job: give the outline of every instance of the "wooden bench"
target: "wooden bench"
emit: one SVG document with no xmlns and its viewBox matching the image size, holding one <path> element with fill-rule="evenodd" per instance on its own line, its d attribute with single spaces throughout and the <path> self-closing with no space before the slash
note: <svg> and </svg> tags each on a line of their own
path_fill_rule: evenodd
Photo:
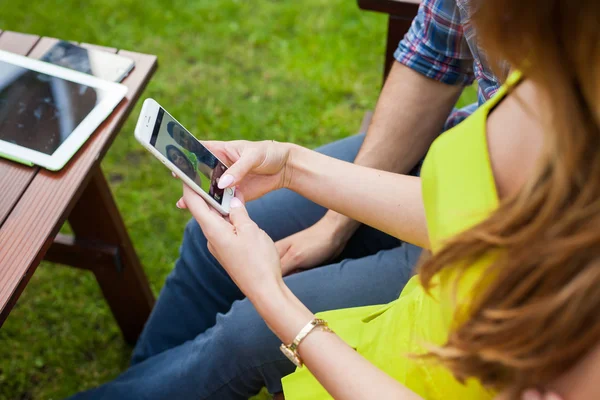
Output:
<svg viewBox="0 0 600 400">
<path fill-rule="evenodd" d="M 93 272 L 127 342 L 135 343 L 154 304 L 154 297 L 106 181 L 100 167 L 100 163 L 157 67 L 156 56 L 84 44 L 83 45 L 121 54 L 135 60 L 135 68 L 123 82 L 129 89 L 126 97 L 96 131 L 70 162 L 60 172 L 52 172 L 36 167 L 28 167 L 0 158 L 0 325 L 4 322 L 39 264 L 44 259 Z M 57 39 L 13 32 L 0 32 L 0 49 L 37 58 L 54 45 Z M 67 220 L 75 236 L 57 234 Z"/>
<path fill-rule="evenodd" d="M 386 41 L 385 55 L 383 65 L 383 73 L 382 84 L 384 83 L 391 68 L 395 60 L 394 53 L 397 48 L 399 43 L 408 31 L 414 18 L 417 14 L 421 0 L 357 0 L 359 7 L 364 10 L 371 11 L 380 12 L 388 14 L 388 25 Z M 370 124 L 373 115 L 373 111 L 367 111 L 362 120 L 359 132 L 366 133 Z"/>
<path fill-rule="evenodd" d="M 383 80 L 384 82 L 394 61 L 393 55 L 399 43 L 409 29 L 414 18 L 417 14 L 418 8 L 422 0 L 358 0 L 358 5 L 362 10 L 374 11 L 388 14 L 388 29 L 387 33 L 385 55 L 383 73 Z"/>
</svg>

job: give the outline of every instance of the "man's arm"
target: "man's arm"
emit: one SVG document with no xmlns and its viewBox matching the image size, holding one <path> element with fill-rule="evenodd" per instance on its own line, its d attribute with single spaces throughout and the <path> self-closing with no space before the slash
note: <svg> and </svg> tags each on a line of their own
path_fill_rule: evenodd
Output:
<svg viewBox="0 0 600 400">
<path fill-rule="evenodd" d="M 464 36 L 461 15 L 455 0 L 422 0 L 418 14 L 405 38 L 401 41 L 395 55 L 397 61 L 391 69 L 377 104 L 374 117 L 362 146 L 355 160 L 355 164 L 397 173 L 407 174 L 424 155 L 432 141 L 442 130 L 445 122 L 463 87 L 472 81 L 472 56 Z M 339 254 L 360 224 L 329 210 L 323 218 L 314 225 L 276 243 L 281 259 L 284 275 L 296 269 L 311 268 L 326 262 Z"/>
<path fill-rule="evenodd" d="M 448 116 L 462 91 L 462 87 L 445 84 L 426 77 L 397 61 L 392 68 L 380 95 L 372 121 L 369 127 L 363 144 L 354 162 L 358 165 L 403 174 L 407 174 L 425 154 L 430 145 L 442 130 Z M 323 218 L 323 223 L 329 223 L 332 231 L 348 240 L 360 224 L 349 218 L 330 210 Z"/>
<path fill-rule="evenodd" d="M 461 86 L 445 84 L 429 78 L 396 61 L 392 68 L 380 95 L 371 124 L 354 163 L 359 165 L 397 173 L 407 174 L 425 154 L 432 142 L 442 130 L 445 122 L 462 90 Z M 321 264 L 338 255 L 360 225 L 357 221 L 331 210 L 314 225 L 275 243 L 280 254 L 283 274 L 286 275 L 298 269 L 307 269 Z"/>
</svg>

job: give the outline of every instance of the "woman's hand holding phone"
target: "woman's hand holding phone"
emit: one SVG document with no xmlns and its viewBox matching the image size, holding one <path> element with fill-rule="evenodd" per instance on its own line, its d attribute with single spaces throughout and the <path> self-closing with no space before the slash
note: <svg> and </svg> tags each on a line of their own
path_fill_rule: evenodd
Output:
<svg viewBox="0 0 600 400">
<path fill-rule="evenodd" d="M 180 208 L 187 208 L 198 222 L 208 241 L 208 249 L 218 260 L 245 295 L 250 298 L 260 292 L 269 291 L 265 286 L 278 285 L 283 282 L 279 254 L 271 238 L 250 219 L 241 198 L 254 199 L 279 188 L 287 187 L 291 174 L 287 167 L 290 154 L 290 145 L 271 141 L 256 142 L 242 141 L 221 142 L 217 141 L 208 141 L 202 143 L 222 161 L 230 166 L 226 173 L 220 178 L 219 187 L 223 188 L 236 186 L 236 198 L 231 200 L 229 220 L 212 210 L 198 194 L 184 184 L 182 197 L 176 205 Z"/>
<path fill-rule="evenodd" d="M 251 220 L 247 213 L 243 201 L 239 198 L 255 199 L 271 191 L 287 186 L 289 177 L 288 164 L 290 153 L 290 145 L 271 141 L 256 142 L 240 141 L 225 142 L 215 141 L 202 143 L 220 159 L 231 166 L 219 181 L 219 188 L 236 186 L 236 197 L 230 203 L 229 221 L 210 208 L 198 194 L 184 184 L 182 197 L 176 205 L 180 208 L 187 208 L 198 222 L 208 241 L 208 249 L 214 255 L 237 285 L 247 297 L 251 298 L 266 290 L 272 285 L 278 286 L 283 281 L 279 253 L 270 237 Z"/>
<path fill-rule="evenodd" d="M 241 199 L 241 191 L 236 192 L 237 197 L 231 200 L 228 220 L 214 210 L 194 191 L 184 184 L 182 200 L 178 203 L 179 208 L 188 208 L 199 224 L 208 242 L 208 249 L 220 263 L 243 293 L 252 301 L 262 294 L 272 292 L 283 286 L 279 255 L 271 238 L 251 220 Z"/>
<path fill-rule="evenodd" d="M 203 144 L 213 153 L 226 164 L 230 166 L 226 173 L 221 177 L 218 186 L 222 189 L 235 186 L 244 193 L 245 198 L 249 201 L 258 198 L 271 191 L 288 186 L 292 174 L 289 170 L 290 144 L 271 141 L 252 142 L 246 141 L 232 141 L 228 142 L 216 141 L 204 141 Z"/>
<path fill-rule="evenodd" d="M 279 254 L 272 239 L 251 220 L 243 203 L 243 197 L 254 199 L 274 190 L 288 186 L 290 177 L 288 167 L 291 145 L 272 142 L 237 142 L 203 142 L 205 146 L 225 163 L 231 166 L 219 182 L 222 188 L 236 186 L 236 198 L 231 199 L 229 217 L 225 218 L 212 208 L 195 192 L 184 184 L 182 197 L 176 205 L 180 208 L 188 208 L 202 229 L 208 242 L 208 249 L 215 257 L 235 283 L 251 302 L 270 327 L 283 342 L 289 343 L 303 326 L 315 316 L 296 298 L 283 281 Z"/>
</svg>

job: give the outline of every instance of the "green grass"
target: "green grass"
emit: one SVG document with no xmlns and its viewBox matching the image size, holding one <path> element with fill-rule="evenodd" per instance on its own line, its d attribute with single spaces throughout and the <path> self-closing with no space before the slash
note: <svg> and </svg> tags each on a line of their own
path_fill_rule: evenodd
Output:
<svg viewBox="0 0 600 400">
<path fill-rule="evenodd" d="M 356 133 L 364 112 L 374 107 L 379 89 L 386 20 L 382 15 L 358 11 L 355 1 L 343 0 L 268 1 L 204 0 L 187 1 L 145 0 L 58 0 L 32 3 L 4 2 L 0 16 L 0 28 L 157 54 L 160 67 L 143 96 L 156 99 L 197 136 L 203 139 L 277 139 L 313 147 Z M 127 366 L 131 349 L 124 342 L 92 274 L 44 262 L 36 272 L 7 321 L 0 330 L 0 399 L 60 399 L 77 391 L 92 387 L 113 378 Z M 104 160 L 103 166 L 124 219 L 155 293 L 159 291 L 177 256 L 179 244 L 188 215 L 174 207 L 182 189 L 162 166 L 133 140 L 133 127 L 140 109 L 138 105 Z"/>
</svg>

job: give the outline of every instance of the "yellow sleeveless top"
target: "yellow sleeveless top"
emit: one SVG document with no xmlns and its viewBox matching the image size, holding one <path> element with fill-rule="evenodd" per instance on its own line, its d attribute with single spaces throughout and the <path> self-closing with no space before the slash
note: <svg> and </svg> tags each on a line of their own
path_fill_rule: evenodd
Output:
<svg viewBox="0 0 600 400">
<path fill-rule="evenodd" d="M 326 319 L 337 334 L 373 364 L 401 383 L 427 400 L 470 399 L 491 399 L 494 395 L 473 378 L 464 385 L 458 382 L 447 369 L 433 361 L 408 356 L 424 353 L 426 344 L 443 345 L 455 320 L 456 307 L 469 302 L 475 285 L 490 261 L 488 257 L 469 267 L 457 287 L 455 271 L 450 267 L 434 277 L 434 287 L 429 295 L 424 291 L 417 275 L 411 278 L 397 300 L 385 306 L 372 306 L 330 311 L 318 314 L 319 318 Z M 447 240 L 484 220 L 499 204 L 487 146 L 486 125 L 488 113 L 507 93 L 507 88 L 520 78 L 514 73 L 495 96 L 459 125 L 441 135 L 433 144 L 424 162 L 421 174 L 423 197 L 432 252 L 439 251 Z M 328 399 L 332 398 L 305 367 L 282 379 L 286 400 Z"/>
</svg>

